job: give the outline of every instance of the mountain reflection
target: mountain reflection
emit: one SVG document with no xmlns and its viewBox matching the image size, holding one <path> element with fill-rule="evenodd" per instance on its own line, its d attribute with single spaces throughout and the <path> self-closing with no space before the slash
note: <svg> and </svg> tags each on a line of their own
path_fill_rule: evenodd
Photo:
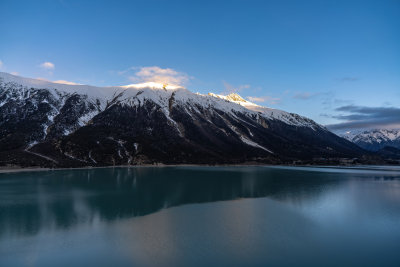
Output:
<svg viewBox="0 0 400 267">
<path fill-rule="evenodd" d="M 319 195 L 319 193 L 347 181 L 349 174 L 341 173 L 339 178 L 338 173 L 295 171 L 281 169 L 254 167 L 178 167 L 154 168 L 140 167 L 138 168 L 111 168 L 4 174 L 0 176 L 0 237 L 6 234 L 23 235 L 39 233 L 42 228 L 51 229 L 67 229 L 78 224 L 91 224 L 97 221 L 112 221 L 116 219 L 147 215 L 169 207 L 192 203 L 199 203 L 248 198 L 269 197 L 283 201 L 302 201 Z"/>
</svg>

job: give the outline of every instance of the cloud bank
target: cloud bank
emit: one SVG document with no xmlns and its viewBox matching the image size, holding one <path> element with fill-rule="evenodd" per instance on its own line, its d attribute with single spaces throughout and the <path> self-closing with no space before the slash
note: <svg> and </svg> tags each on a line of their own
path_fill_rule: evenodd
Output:
<svg viewBox="0 0 400 267">
<path fill-rule="evenodd" d="M 394 107 L 370 107 L 351 105 L 347 105 L 335 109 L 335 111 L 347 113 L 348 114 L 332 115 L 329 117 L 345 121 L 342 123 L 327 125 L 328 128 L 332 130 L 343 130 L 347 129 L 368 128 L 400 128 L 400 108 Z"/>
</svg>

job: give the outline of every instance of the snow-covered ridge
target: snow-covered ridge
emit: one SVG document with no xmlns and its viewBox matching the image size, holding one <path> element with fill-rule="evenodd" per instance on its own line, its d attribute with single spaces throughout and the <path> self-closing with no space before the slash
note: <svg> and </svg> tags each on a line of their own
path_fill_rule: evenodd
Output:
<svg viewBox="0 0 400 267">
<path fill-rule="evenodd" d="M 36 79 L 28 78 L 12 75 L 8 73 L 0 72 L 0 77 L 3 83 L 14 83 L 28 88 L 45 89 L 53 90 L 55 89 L 61 92 L 72 94 L 76 93 L 89 96 L 93 98 L 106 99 L 110 98 L 116 91 L 124 89 L 122 87 L 117 86 L 113 87 L 99 87 L 87 85 L 83 85 L 77 84 L 76 85 L 57 83 L 48 81 L 41 79 Z"/>
<path fill-rule="evenodd" d="M 341 136 L 350 141 L 367 150 L 374 151 L 378 151 L 385 147 L 391 147 L 400 148 L 400 129 L 373 129 L 371 130 L 349 131 Z"/>
<path fill-rule="evenodd" d="M 214 97 L 226 100 L 243 106 L 246 107 L 262 107 L 254 103 L 248 101 L 244 99 L 239 95 L 235 93 L 232 93 L 225 96 L 225 95 L 216 94 L 212 93 L 208 93 L 208 95 Z"/>
<path fill-rule="evenodd" d="M 261 116 L 270 120 L 279 120 L 287 124 L 302 127 L 309 127 L 315 130 L 317 128 L 326 129 L 310 119 L 291 113 L 280 110 L 260 106 L 245 100 L 237 94 L 231 94 L 226 96 L 210 93 L 207 95 L 195 94 L 182 87 L 171 85 L 165 85 L 157 83 L 145 83 L 122 86 L 99 87 L 87 85 L 76 85 L 56 83 L 43 80 L 20 77 L 6 73 L 0 71 L 0 84 L 13 83 L 23 90 L 31 88 L 42 89 L 47 89 L 55 95 L 66 94 L 75 94 L 86 95 L 91 102 L 100 102 L 102 110 L 116 99 L 119 103 L 127 105 L 140 105 L 145 101 L 150 100 L 159 105 L 169 119 L 169 112 L 170 100 L 173 99 L 175 105 L 180 105 L 187 109 L 195 109 L 202 108 L 207 109 L 210 107 L 229 113 L 235 116 L 235 113 L 241 113 L 250 116 Z"/>
<path fill-rule="evenodd" d="M 397 140 L 400 140 L 400 130 L 398 129 L 374 129 L 372 130 L 368 130 L 353 134 L 349 132 L 343 135 L 343 137 L 353 142 L 378 143 L 389 142 Z"/>
</svg>

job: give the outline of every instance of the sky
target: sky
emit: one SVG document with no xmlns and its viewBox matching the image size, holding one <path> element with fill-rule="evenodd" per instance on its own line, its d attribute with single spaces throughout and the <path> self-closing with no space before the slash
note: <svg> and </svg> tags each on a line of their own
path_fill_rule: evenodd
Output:
<svg viewBox="0 0 400 267">
<path fill-rule="evenodd" d="M 247 99 L 261 105 L 285 110 L 309 117 L 335 131 L 344 131 L 362 128 L 400 128 L 400 0 L 349 1 L 205 1 L 85 1 L 39 1 L 0 0 L 0 71 L 27 77 L 100 86 L 119 85 L 150 81 L 181 85 L 194 92 L 206 93 L 211 92 L 225 94 L 235 92 Z"/>
</svg>

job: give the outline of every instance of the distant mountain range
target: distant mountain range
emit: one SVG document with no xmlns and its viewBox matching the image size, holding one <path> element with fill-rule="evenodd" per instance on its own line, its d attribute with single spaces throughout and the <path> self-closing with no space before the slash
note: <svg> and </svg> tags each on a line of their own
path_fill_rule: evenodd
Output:
<svg viewBox="0 0 400 267">
<path fill-rule="evenodd" d="M 392 147 L 400 149 L 400 130 L 392 129 L 375 129 L 373 130 L 368 130 L 360 132 L 348 132 L 343 135 L 342 136 L 348 140 L 367 150 L 372 151 L 378 151 L 386 147 Z M 400 122 L 400 117 L 399 120 Z"/>
<path fill-rule="evenodd" d="M 224 96 L 211 93 L 207 95 L 193 93 L 182 87 L 152 83 L 135 84 L 125 86 L 101 87 L 61 84 L 41 80 L 18 77 L 7 73 L 0 73 L 0 165 L 41 166 L 66 167 L 150 164 L 156 163 L 173 164 L 232 164 L 250 162 L 275 163 L 290 163 L 296 160 L 311 160 L 315 158 L 347 158 L 362 157 L 366 152 L 355 144 L 332 133 L 324 127 L 305 117 L 279 110 L 260 106 L 247 101 L 236 94 Z"/>
</svg>

